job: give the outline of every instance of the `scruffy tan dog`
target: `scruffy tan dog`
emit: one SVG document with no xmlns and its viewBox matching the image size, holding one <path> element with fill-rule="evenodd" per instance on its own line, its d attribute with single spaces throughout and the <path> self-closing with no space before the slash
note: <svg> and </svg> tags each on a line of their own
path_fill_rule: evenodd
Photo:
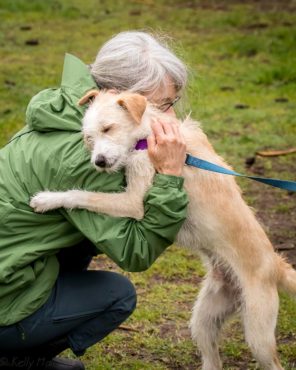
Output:
<svg viewBox="0 0 296 370">
<path fill-rule="evenodd" d="M 296 271 L 278 255 L 274 251 L 270 242 L 251 210 L 242 199 L 241 193 L 233 177 L 184 166 L 185 187 L 189 197 L 188 216 L 177 237 L 176 243 L 199 253 L 207 266 L 207 273 L 197 300 L 194 306 L 190 325 L 193 339 L 197 342 L 202 354 L 203 370 L 218 370 L 222 368 L 218 350 L 218 335 L 224 321 L 233 313 L 240 312 L 243 321 L 246 339 L 255 357 L 264 370 L 282 370 L 276 350 L 275 331 L 278 309 L 278 286 L 296 296 Z M 113 216 L 140 219 L 144 216 L 143 197 L 152 182 L 154 170 L 149 160 L 146 150 L 134 150 L 137 141 L 147 137 L 151 132 L 150 123 L 155 118 L 171 122 L 172 118 L 166 114 L 158 111 L 140 95 L 127 93 L 115 94 L 92 91 L 80 100 L 81 105 L 91 98 L 95 98 L 87 110 L 83 120 L 83 133 L 85 142 L 91 153 L 91 160 L 98 170 L 111 172 L 126 167 L 127 189 L 122 193 L 96 193 L 77 190 L 70 190 L 66 192 L 41 192 L 31 199 L 31 205 L 38 213 L 61 207 L 72 208 L 84 208 L 94 212 L 105 213 Z M 180 126 L 181 131 L 185 138 L 188 153 L 219 165 L 229 168 L 220 156 L 216 154 L 198 123 L 187 118 Z"/>
</svg>

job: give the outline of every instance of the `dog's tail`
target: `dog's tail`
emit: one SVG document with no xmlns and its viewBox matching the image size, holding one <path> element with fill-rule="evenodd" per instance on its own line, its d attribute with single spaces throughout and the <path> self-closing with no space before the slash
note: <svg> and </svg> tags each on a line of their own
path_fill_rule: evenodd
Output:
<svg viewBox="0 0 296 370">
<path fill-rule="evenodd" d="M 285 259 L 278 255 L 277 254 L 278 262 L 278 281 L 279 287 L 288 293 L 296 297 L 296 271 L 289 263 L 285 261 Z"/>
</svg>

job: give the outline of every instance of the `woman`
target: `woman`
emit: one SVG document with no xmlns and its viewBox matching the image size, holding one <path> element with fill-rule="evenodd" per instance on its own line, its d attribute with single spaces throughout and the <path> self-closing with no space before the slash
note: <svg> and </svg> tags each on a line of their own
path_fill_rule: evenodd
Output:
<svg viewBox="0 0 296 370">
<path fill-rule="evenodd" d="M 185 218 L 187 201 L 181 174 L 185 156 L 185 144 L 177 128 L 158 122 L 153 125 L 153 133 L 149 140 L 148 154 L 157 172 L 152 186 L 145 198 L 145 215 L 143 220 L 136 222 L 130 219 L 118 219 L 84 210 L 59 210 L 40 215 L 33 212 L 29 205 L 30 197 L 41 190 L 65 190 L 77 188 L 93 191 L 121 191 L 125 184 L 123 171 L 113 174 L 97 173 L 90 163 L 89 154 L 83 144 L 81 133 L 81 121 L 85 108 L 77 105 L 78 100 L 89 90 L 95 88 L 129 90 L 143 94 L 161 109 L 173 115 L 173 105 L 186 83 L 186 69 L 182 62 L 165 46 L 148 34 L 141 32 L 123 32 L 109 40 L 100 50 L 94 63 L 89 67 L 73 56 L 66 54 L 61 88 L 43 90 L 31 100 L 27 110 L 27 124 L 0 152 L 0 282 L 0 367 L 51 369 L 85 369 L 80 361 L 54 357 L 68 347 L 77 355 L 82 355 L 86 349 L 106 336 L 131 314 L 136 304 L 136 294 L 133 286 L 124 276 L 108 271 L 87 271 L 87 267 L 93 255 L 104 253 L 126 271 L 142 271 L 148 268 L 173 241 Z"/>
</svg>

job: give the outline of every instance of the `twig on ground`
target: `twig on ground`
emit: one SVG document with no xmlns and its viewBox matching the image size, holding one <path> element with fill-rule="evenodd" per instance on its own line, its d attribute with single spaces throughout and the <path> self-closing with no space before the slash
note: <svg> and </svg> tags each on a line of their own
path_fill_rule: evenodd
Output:
<svg viewBox="0 0 296 370">
<path fill-rule="evenodd" d="M 257 151 L 256 154 L 257 155 L 264 157 L 271 157 L 284 155 L 293 154 L 291 153 L 296 153 L 296 148 L 289 148 L 291 149 L 284 150 L 266 151 Z"/>
<path fill-rule="evenodd" d="M 122 325 L 121 325 L 117 328 L 119 329 L 127 331 L 137 332 L 141 331 L 139 330 L 128 326 Z"/>
</svg>

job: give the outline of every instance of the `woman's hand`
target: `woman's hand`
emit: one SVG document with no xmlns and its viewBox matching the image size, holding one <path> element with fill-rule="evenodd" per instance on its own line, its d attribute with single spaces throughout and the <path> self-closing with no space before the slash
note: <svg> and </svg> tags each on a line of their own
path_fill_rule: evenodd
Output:
<svg viewBox="0 0 296 370">
<path fill-rule="evenodd" d="M 148 146 L 148 154 L 153 165 L 158 173 L 169 175 L 180 176 L 182 175 L 182 170 L 185 162 L 186 154 L 186 146 L 185 141 L 180 132 L 178 124 L 173 122 L 169 123 L 161 121 L 156 121 L 151 124 L 152 134 L 147 138 Z"/>
</svg>

